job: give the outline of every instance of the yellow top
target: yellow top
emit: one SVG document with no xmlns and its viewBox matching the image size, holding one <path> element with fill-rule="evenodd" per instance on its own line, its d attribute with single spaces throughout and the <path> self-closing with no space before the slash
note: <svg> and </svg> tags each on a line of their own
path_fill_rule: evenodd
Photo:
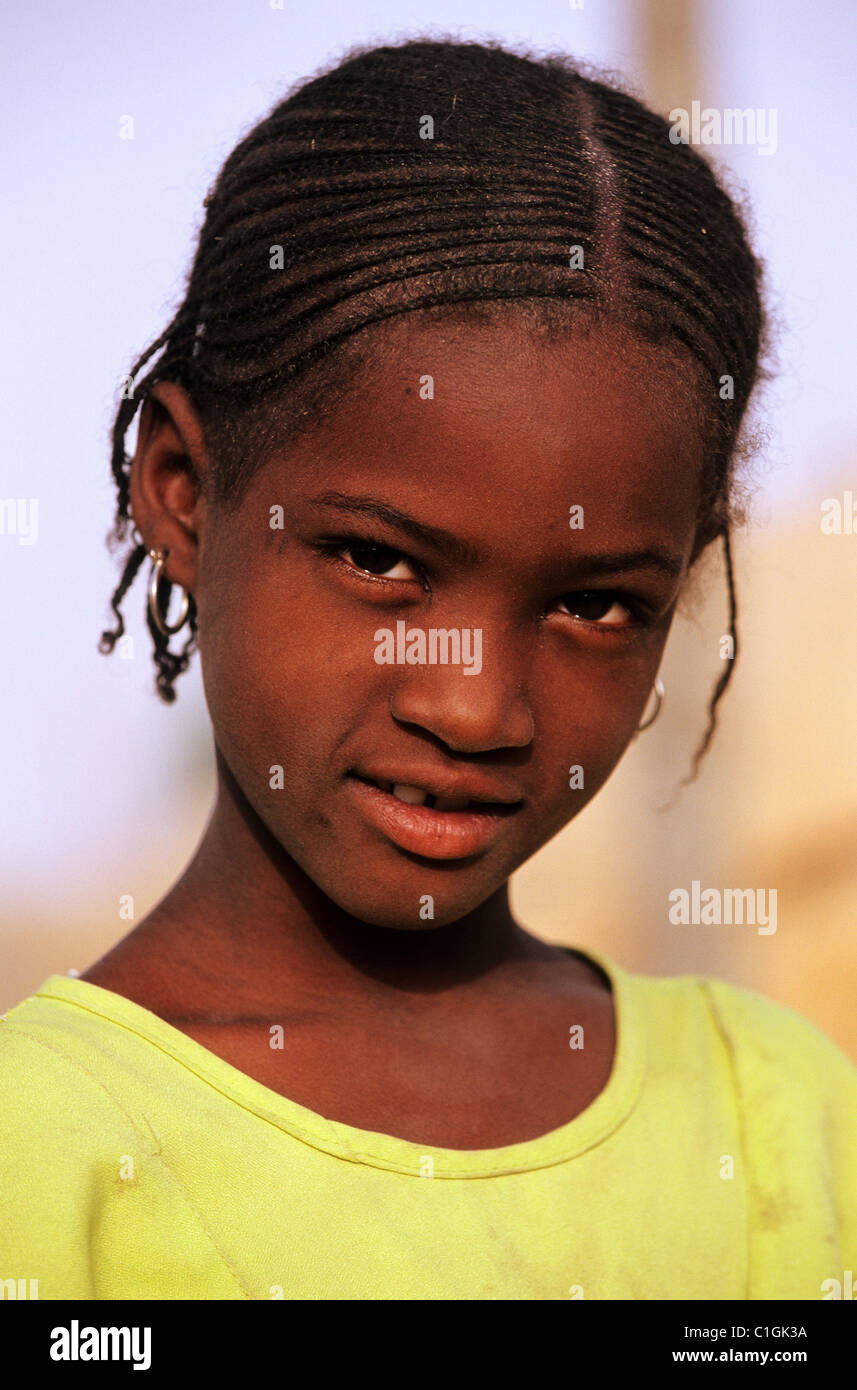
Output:
<svg viewBox="0 0 857 1390">
<path fill-rule="evenodd" d="M 608 1085 L 584 1113 L 537 1139 L 483 1151 L 435 1148 L 330 1121 L 255 1081 L 152 1013 L 117 994 L 76 978 L 54 975 L 0 1022 L 0 1279 L 0 1297 L 23 1296 L 34 1278 L 40 1299 L 712 1299 L 822 1299 L 857 1285 L 857 1069 L 822 1032 L 787 1009 L 716 979 L 628 974 L 598 953 L 586 953 L 612 980 L 618 1045 Z"/>
</svg>

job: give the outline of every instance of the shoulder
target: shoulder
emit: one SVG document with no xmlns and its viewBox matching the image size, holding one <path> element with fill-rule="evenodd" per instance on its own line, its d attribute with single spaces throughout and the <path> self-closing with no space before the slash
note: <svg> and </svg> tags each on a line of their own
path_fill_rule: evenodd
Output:
<svg viewBox="0 0 857 1390">
<path fill-rule="evenodd" d="M 792 1232 L 790 1239 L 806 1241 L 814 1230 L 824 1251 L 840 1250 L 838 1269 L 852 1267 L 857 1254 L 857 1067 L 822 1029 L 787 1007 L 746 988 L 705 976 L 660 977 L 625 975 L 639 1007 L 654 1088 L 672 1095 L 679 1091 L 686 1121 L 694 1113 L 698 1126 L 711 1121 L 723 1133 L 732 1132 L 743 1165 L 750 1223 L 770 1255 L 775 1231 Z M 819 1279 L 832 1273 L 822 1260 Z"/>
<path fill-rule="evenodd" d="M 140 1056 L 133 1035 L 74 999 L 60 976 L 53 976 L 33 995 L 6 1013 L 0 1026 L 0 1274 L 37 1282 L 39 1298 L 182 1298 L 197 1278 L 213 1297 L 236 1297 L 236 1280 L 185 1189 L 167 1162 L 149 1116 L 152 1089 L 134 1093 L 133 1083 Z"/>
<path fill-rule="evenodd" d="M 691 975 L 661 978 L 643 975 L 626 976 L 644 1015 L 644 1029 L 650 1051 L 664 1068 L 698 1082 L 718 1076 L 731 1092 L 746 1131 L 780 1137 L 800 1135 L 804 1146 L 817 1140 L 853 1165 L 857 1180 L 857 1066 L 820 1027 L 796 1012 L 749 989 L 712 977 Z"/>
<path fill-rule="evenodd" d="M 857 1107 L 857 1066 L 820 1027 L 798 1013 L 751 990 L 733 985 L 719 979 L 699 977 L 696 983 L 714 1022 L 736 1062 L 761 1072 L 786 1070 L 792 1087 L 809 1086 L 814 1089 L 842 1088 L 851 1105 Z"/>
<path fill-rule="evenodd" d="M 38 1280 L 39 1297 L 93 1297 L 89 1250 L 99 1193 L 111 1185 L 121 1156 L 133 1151 L 135 1129 L 103 1080 L 98 1053 L 86 1047 L 86 1020 L 77 1020 L 67 1005 L 37 992 L 6 1013 L 0 1022 L 0 1262 L 10 1275 Z"/>
<path fill-rule="evenodd" d="M 623 972 L 625 981 L 634 993 L 637 1003 L 645 1009 L 650 1026 L 674 1030 L 702 1025 L 714 1030 L 734 1060 L 761 1067 L 776 1067 L 788 1064 L 794 1079 L 816 1077 L 819 1067 L 830 1066 L 848 1084 L 857 1085 L 857 1067 L 821 1028 L 791 1009 L 752 990 L 715 977 L 696 975 L 661 977 Z"/>
<path fill-rule="evenodd" d="M 98 1034 L 98 1020 L 55 997 L 37 992 L 3 1015 L 0 1027 L 0 1187 L 6 1192 L 27 1191 L 47 1205 L 63 1192 L 81 1199 L 100 1167 L 115 1168 L 117 1155 L 139 1147 L 144 1138 L 139 1121 L 123 1104 L 121 1077 Z"/>
<path fill-rule="evenodd" d="M 857 1067 L 821 1028 L 794 1012 L 751 991 L 708 978 L 699 982 L 726 1052 L 733 1078 L 743 1146 L 751 1179 L 748 1196 L 753 1211 L 760 1259 L 765 1251 L 788 1260 L 787 1248 L 778 1244 L 783 1230 L 795 1226 L 804 1259 L 811 1230 L 821 1234 L 814 1287 L 825 1287 L 823 1280 L 837 1277 L 857 1259 Z"/>
</svg>

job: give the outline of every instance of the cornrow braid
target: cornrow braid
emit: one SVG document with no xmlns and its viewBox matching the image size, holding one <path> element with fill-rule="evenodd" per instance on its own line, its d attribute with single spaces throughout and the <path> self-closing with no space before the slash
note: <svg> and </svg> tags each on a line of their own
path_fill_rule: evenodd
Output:
<svg viewBox="0 0 857 1390">
<path fill-rule="evenodd" d="M 173 685 L 177 676 L 187 669 L 191 656 L 196 649 L 198 641 L 198 630 L 196 606 L 192 595 L 189 595 L 189 608 L 188 613 L 189 635 L 180 653 L 172 653 L 169 649 L 170 638 L 159 630 L 152 619 L 151 613 L 147 611 L 147 623 L 154 642 L 154 655 L 157 668 L 156 687 L 164 702 L 171 703 L 177 698 Z M 168 580 L 162 579 L 161 588 L 165 593 L 164 603 L 168 605 L 172 586 Z"/>
<path fill-rule="evenodd" d="M 751 251 L 740 215 L 705 159 L 692 146 L 671 143 L 669 124 L 616 86 L 588 75 L 564 54 L 537 59 L 488 43 L 412 40 L 399 45 L 352 50 L 338 65 L 295 89 L 235 147 L 205 201 L 206 213 L 183 301 L 165 332 L 136 360 L 131 379 L 160 354 L 119 409 L 113 432 L 112 468 L 119 500 L 112 538 L 123 541 L 130 518 L 126 434 L 140 403 L 160 379 L 184 386 L 200 415 L 212 457 L 212 501 L 237 508 L 271 438 L 301 429 L 348 379 L 347 340 L 392 316 L 428 308 L 476 315 L 479 303 L 514 302 L 542 324 L 614 320 L 650 342 L 668 345 L 697 369 L 708 471 L 698 523 L 710 538 L 724 536 L 733 639 L 736 613 L 729 533 L 733 460 L 742 420 L 756 380 L 764 327 L 759 264 Z M 154 629 L 159 694 L 172 700 L 172 681 L 185 668 L 196 630 L 193 616 L 191 642 L 173 658 Z M 111 602 L 122 626 L 118 607 L 142 559 L 134 551 Z M 730 662 L 713 695 L 701 758 L 713 734 L 715 711 L 735 664 Z"/>
<path fill-rule="evenodd" d="M 117 641 L 124 635 L 125 625 L 120 606 L 125 594 L 131 585 L 147 552 L 145 544 L 140 544 L 133 548 L 127 558 L 119 584 L 111 599 L 111 605 L 117 619 L 117 627 L 114 631 L 104 630 L 99 643 L 99 650 L 106 654 L 112 653 Z"/>
<path fill-rule="evenodd" d="M 701 761 L 711 742 L 715 731 L 717 719 L 717 706 L 731 679 L 738 653 L 737 610 L 730 531 L 728 525 L 722 533 L 729 602 L 729 632 L 732 643 L 732 654 L 716 684 L 709 705 L 709 719 L 706 731 L 694 755 L 692 767 L 690 775 L 682 780 L 682 785 L 686 785 L 696 777 Z"/>
</svg>

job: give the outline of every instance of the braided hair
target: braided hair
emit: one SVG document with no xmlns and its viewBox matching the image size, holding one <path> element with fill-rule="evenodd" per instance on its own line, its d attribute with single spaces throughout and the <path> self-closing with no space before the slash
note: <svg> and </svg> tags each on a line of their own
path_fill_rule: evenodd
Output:
<svg viewBox="0 0 857 1390">
<path fill-rule="evenodd" d="M 492 42 L 410 40 L 399 45 L 352 49 L 338 65 L 298 87 L 236 145 L 205 201 L 206 213 L 183 300 L 167 329 L 135 361 L 113 428 L 112 468 L 119 504 L 109 546 L 124 541 L 129 523 L 130 462 L 124 439 L 140 403 L 160 379 L 182 384 L 198 411 L 212 458 L 212 499 L 228 510 L 237 507 L 269 441 L 296 433 L 347 384 L 352 335 L 395 315 L 423 309 L 476 317 L 481 303 L 508 301 L 543 325 L 566 319 L 621 322 L 646 341 L 669 346 L 695 368 L 707 459 L 697 538 L 724 540 L 734 653 L 736 614 L 730 531 L 736 520 L 733 478 L 743 416 L 758 377 L 764 328 L 760 265 L 750 248 L 741 215 L 704 158 L 689 145 L 671 143 L 668 123 L 614 84 L 590 75 L 565 54 L 535 59 Z M 173 681 L 187 666 L 197 638 L 196 605 L 190 595 L 190 638 L 176 655 L 147 612 L 161 698 L 173 701 Z M 120 605 L 146 554 L 142 541 L 131 548 L 111 604 L 119 626 L 102 634 L 100 649 L 108 653 L 125 630 Z M 735 667 L 730 659 L 710 699 L 708 728 L 695 760 L 697 765 L 715 732 L 716 708 Z M 135 378 L 156 353 L 160 357 L 139 382 Z"/>
</svg>

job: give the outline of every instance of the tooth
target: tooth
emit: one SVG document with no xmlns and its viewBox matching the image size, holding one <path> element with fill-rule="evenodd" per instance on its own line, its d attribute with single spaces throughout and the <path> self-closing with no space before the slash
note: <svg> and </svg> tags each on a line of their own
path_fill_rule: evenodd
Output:
<svg viewBox="0 0 857 1390">
<path fill-rule="evenodd" d="M 434 809 L 442 811 L 457 811 L 465 809 L 469 804 L 469 799 L 460 797 L 449 797 L 445 798 L 437 797 L 435 801 L 435 805 Z"/>
<path fill-rule="evenodd" d="M 398 799 L 409 804 L 419 805 L 424 804 L 427 798 L 427 792 L 419 788 L 403 784 L 395 784 L 392 789 L 392 794 Z"/>
</svg>

